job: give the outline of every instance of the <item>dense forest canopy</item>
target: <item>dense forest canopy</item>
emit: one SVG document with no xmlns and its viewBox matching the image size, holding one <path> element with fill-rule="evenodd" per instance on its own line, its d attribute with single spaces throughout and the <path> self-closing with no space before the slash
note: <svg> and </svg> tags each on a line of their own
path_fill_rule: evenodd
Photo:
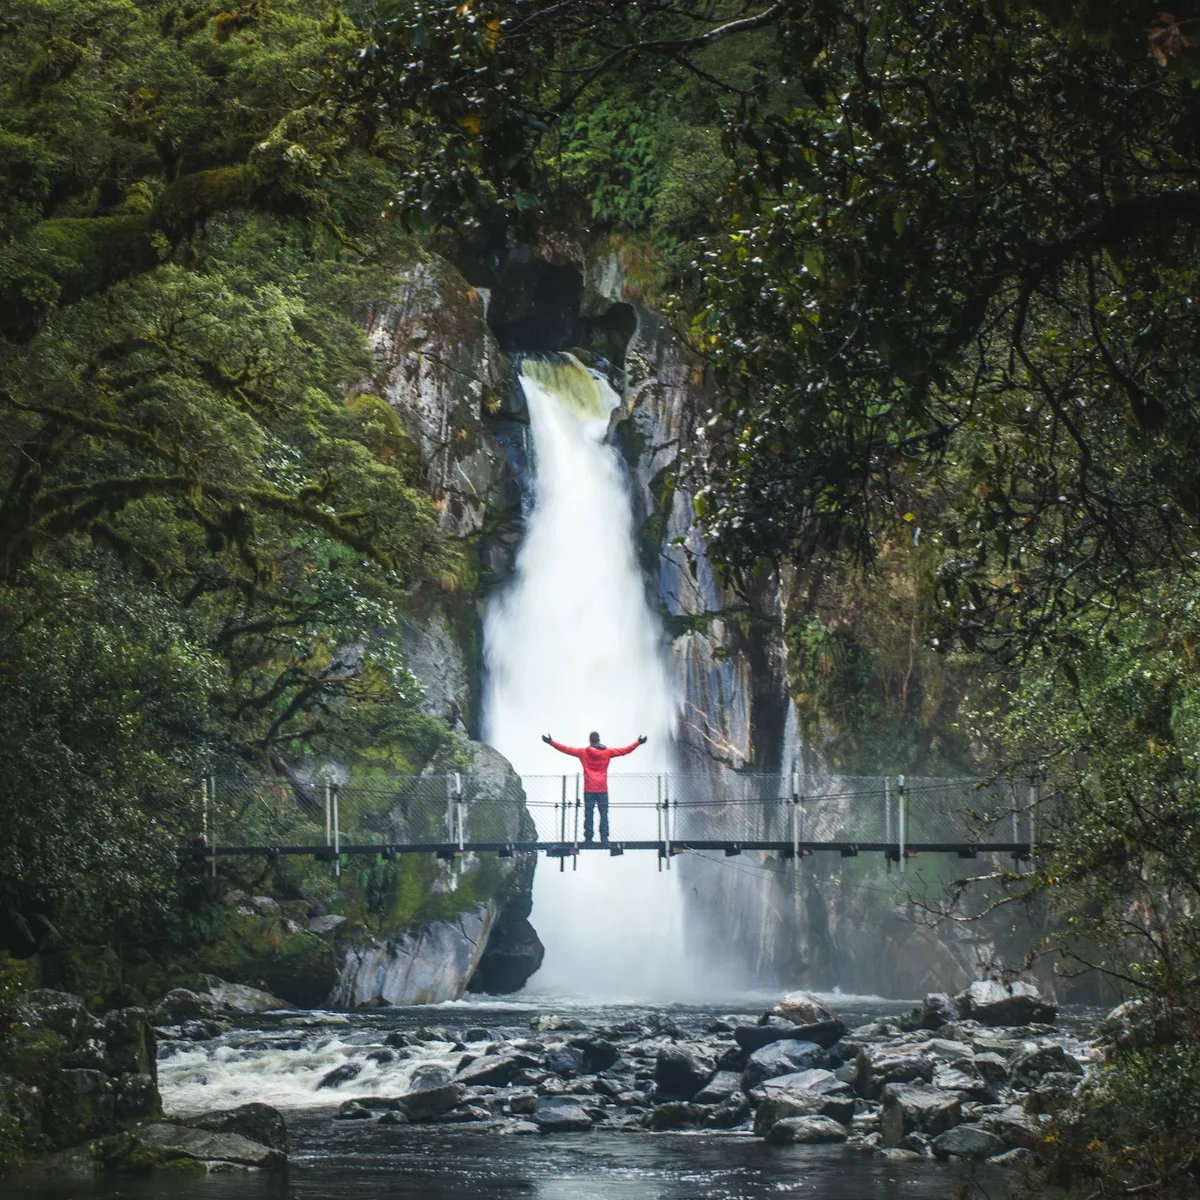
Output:
<svg viewBox="0 0 1200 1200">
<path fill-rule="evenodd" d="M 1196 232 L 1200 208 L 1200 17 L 1127 0 L 935 0 L 727 2 L 560 0 L 184 3 L 161 0 L 11 0 L 0 27 L 0 697 L 8 838 L 0 849 L 3 944 L 22 953 L 62 929 L 163 917 L 182 786 L 202 769 L 388 746 L 397 766 L 424 762 L 444 732 L 418 712 L 391 630 L 420 587 L 453 587 L 459 563 L 439 531 L 405 432 L 371 390 L 372 365 L 355 318 L 425 246 L 468 260 L 491 240 L 526 241 L 556 230 L 638 246 L 655 300 L 711 368 L 717 400 L 690 466 L 712 552 L 731 581 L 779 570 L 799 580 L 789 647 L 810 730 L 833 729 L 828 752 L 901 770 L 929 712 L 997 769 L 1036 775 L 1061 796 L 1055 849 L 1033 868 L 964 886 L 951 915 L 1045 892 L 1062 918 L 1066 964 L 1101 967 L 1156 1005 L 1159 1019 L 1064 1123 L 1055 1167 L 1063 1183 L 1172 1190 L 1196 1170 L 1200 946 L 1197 578 L 1200 512 Z M 897 682 L 870 702 L 887 661 Z"/>
</svg>

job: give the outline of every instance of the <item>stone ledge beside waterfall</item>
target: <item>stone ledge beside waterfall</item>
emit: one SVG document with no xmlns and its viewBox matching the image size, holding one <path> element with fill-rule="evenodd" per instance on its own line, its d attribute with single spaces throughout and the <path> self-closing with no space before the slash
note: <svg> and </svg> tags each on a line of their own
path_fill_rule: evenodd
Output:
<svg viewBox="0 0 1200 1200">
<path fill-rule="evenodd" d="M 492 905 L 482 905 L 473 912 L 463 914 L 455 921 L 436 921 L 424 929 L 382 942 L 346 946 L 338 983 L 331 996 L 333 1006 L 352 1008 L 392 1005 L 435 1004 L 459 998 L 478 967 L 497 916 Z"/>
</svg>

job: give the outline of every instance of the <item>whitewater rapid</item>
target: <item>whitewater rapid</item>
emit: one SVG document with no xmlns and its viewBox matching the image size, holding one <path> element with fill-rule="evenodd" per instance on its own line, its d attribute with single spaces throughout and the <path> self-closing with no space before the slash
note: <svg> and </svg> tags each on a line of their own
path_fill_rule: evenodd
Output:
<svg viewBox="0 0 1200 1200">
<path fill-rule="evenodd" d="M 485 622 L 485 655 L 489 679 L 485 711 L 486 737 L 526 778 L 529 797 L 553 797 L 563 774 L 573 797 L 579 760 L 562 756 L 540 740 L 545 732 L 570 745 L 584 745 L 592 729 L 610 746 L 626 745 L 644 733 L 648 744 L 610 765 L 612 838 L 654 838 L 656 775 L 672 771 L 672 737 L 678 705 L 663 660 L 661 627 L 649 605 L 637 560 L 631 502 L 618 455 L 604 439 L 619 398 L 604 380 L 569 355 L 524 360 L 519 374 L 528 407 L 535 462 L 534 501 L 510 585 L 490 603 Z M 545 964 L 529 985 L 531 991 L 571 991 L 598 999 L 687 998 L 704 992 L 704 977 L 687 955 L 677 871 L 660 871 L 656 856 L 643 852 L 614 857 L 593 850 L 562 870 L 543 859 L 536 870 L 532 919 L 546 947 Z"/>
</svg>

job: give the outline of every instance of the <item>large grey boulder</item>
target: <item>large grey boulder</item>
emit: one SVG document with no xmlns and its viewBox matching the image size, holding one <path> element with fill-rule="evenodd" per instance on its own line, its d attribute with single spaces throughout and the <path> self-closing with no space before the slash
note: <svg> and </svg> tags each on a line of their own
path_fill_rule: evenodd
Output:
<svg viewBox="0 0 1200 1200">
<path fill-rule="evenodd" d="M 934 1156 L 943 1160 L 953 1157 L 957 1158 L 984 1159 L 1004 1153 L 1006 1149 L 1005 1143 L 995 1135 L 972 1125 L 960 1125 L 946 1131 L 933 1139 L 931 1146 Z"/>
<path fill-rule="evenodd" d="M 154 1077 L 147 1073 L 132 1073 L 122 1077 L 116 1082 L 114 1110 L 117 1118 L 121 1120 L 158 1116 L 161 1111 L 161 1101 Z"/>
<path fill-rule="evenodd" d="M 582 1049 L 572 1046 L 558 1046 L 551 1049 L 547 1054 L 545 1060 L 545 1067 L 556 1074 L 563 1076 L 568 1076 L 576 1074 L 582 1071 L 584 1062 L 584 1053 Z"/>
<path fill-rule="evenodd" d="M 715 1064 L 707 1047 L 694 1043 L 680 1043 L 661 1047 L 657 1055 L 653 1075 L 660 1096 L 668 1099 L 691 1100 L 708 1083 L 715 1073 Z"/>
<path fill-rule="evenodd" d="M 285 1153 L 290 1149 L 286 1123 L 278 1110 L 268 1105 L 256 1102 L 242 1105 L 232 1109 L 212 1111 L 189 1118 L 186 1122 L 190 1127 L 216 1133 L 235 1133 L 249 1140 Z"/>
<path fill-rule="evenodd" d="M 409 1092 L 397 1098 L 400 1105 L 400 1109 L 411 1123 L 430 1120 L 455 1107 L 462 1101 L 466 1090 L 461 1083 L 447 1083 Z"/>
<path fill-rule="evenodd" d="M 810 1070 L 768 1080 L 752 1092 L 750 1098 L 756 1103 L 754 1131 L 761 1136 L 765 1134 L 773 1124 L 782 1119 L 795 1116 L 822 1115 L 846 1124 L 852 1119 L 856 1100 L 849 1087 L 837 1079 L 830 1071 Z"/>
<path fill-rule="evenodd" d="M 1124 1050 L 1135 1050 L 1173 1043 L 1179 1040 L 1186 1024 L 1186 1016 L 1182 1009 L 1169 1007 L 1155 999 L 1135 999 L 1124 1003 L 1111 1010 L 1096 1026 L 1092 1036 L 1097 1040 Z"/>
<path fill-rule="evenodd" d="M 837 1014 L 826 1004 L 813 994 L 804 992 L 788 993 L 771 1011 L 774 1015 L 782 1018 L 796 1025 L 808 1025 L 837 1020 Z"/>
<path fill-rule="evenodd" d="M 987 1103 L 995 1103 L 999 1094 L 995 1086 L 991 1084 L 976 1070 L 973 1061 L 960 1061 L 955 1063 L 940 1062 L 936 1064 L 931 1081 L 934 1087 L 946 1091 L 955 1092 L 971 1099 Z"/>
<path fill-rule="evenodd" d="M 746 1122 L 752 1113 L 749 1101 L 745 1094 L 740 1091 L 734 1091 L 719 1104 L 709 1110 L 704 1120 L 705 1128 L 732 1129 Z"/>
<path fill-rule="evenodd" d="M 954 998 L 960 1018 L 975 1020 L 982 1024 L 996 1026 L 1014 1026 L 1053 1022 L 1057 1013 L 1057 1006 L 1043 996 L 1033 984 L 1021 981 L 1004 984 L 994 981 L 981 981 L 972 984 Z"/>
<path fill-rule="evenodd" d="M 243 1166 L 262 1168 L 278 1168 L 287 1165 L 287 1156 L 281 1151 L 250 1140 L 236 1133 L 217 1133 L 185 1126 L 160 1123 L 143 1126 L 137 1131 L 136 1140 L 140 1149 L 153 1151 L 157 1157 L 168 1160 L 190 1159 L 206 1162 L 225 1162 Z"/>
<path fill-rule="evenodd" d="M 824 1116 L 796 1116 L 782 1119 L 774 1124 L 767 1133 L 765 1139 L 770 1144 L 776 1145 L 797 1144 L 814 1144 L 844 1142 L 848 1135 L 847 1129 L 836 1121 Z"/>
<path fill-rule="evenodd" d="M 920 1049 L 885 1045 L 866 1045 L 860 1048 L 857 1061 L 856 1086 L 860 1094 L 869 1099 L 878 1099 L 887 1085 L 895 1083 L 931 1082 L 938 1061 L 931 1053 Z"/>
<path fill-rule="evenodd" d="M 958 1014 L 955 1002 L 948 993 L 929 993 L 922 1000 L 919 1005 L 901 1020 L 901 1025 L 908 1030 L 935 1030 L 958 1019 Z"/>
<path fill-rule="evenodd" d="M 485 1056 L 470 1063 L 461 1070 L 455 1078 L 459 1082 L 467 1086 L 487 1085 L 501 1087 L 511 1084 L 519 1071 L 538 1066 L 540 1061 L 534 1056 L 520 1052 L 512 1052 Z"/>
<path fill-rule="evenodd" d="M 176 988 L 166 993 L 151 1012 L 152 1019 L 159 1024 L 178 1024 L 188 1020 L 209 1020 L 216 1016 L 216 1009 L 212 996 L 181 988 Z"/>
<path fill-rule="evenodd" d="M 694 1097 L 696 1103 L 706 1105 L 718 1105 L 735 1093 L 742 1091 L 742 1078 L 739 1073 L 730 1071 L 718 1071 L 706 1085 Z"/>
<path fill-rule="evenodd" d="M 1001 1139 L 1007 1147 L 1035 1150 L 1041 1142 L 1041 1123 L 1037 1117 L 1027 1112 L 1022 1106 L 1013 1104 L 998 1112 L 989 1114 L 982 1118 L 979 1123 L 979 1128 L 995 1135 Z"/>
<path fill-rule="evenodd" d="M 533 1122 L 542 1133 L 561 1132 L 583 1132 L 591 1129 L 593 1122 L 581 1103 L 574 1099 L 563 1097 L 542 1097 L 537 1103 L 531 1116 Z"/>
<path fill-rule="evenodd" d="M 1053 1073 L 1061 1073 L 1073 1076 L 1083 1076 L 1083 1066 L 1056 1043 L 1039 1046 L 1022 1048 L 1009 1061 L 1009 1074 L 1014 1086 L 1026 1090 L 1034 1088 L 1044 1076 Z"/>
<path fill-rule="evenodd" d="M 962 1119 L 961 1099 L 956 1095 L 927 1086 L 892 1083 L 884 1088 L 882 1096 L 883 1103 L 880 1126 L 882 1144 L 886 1147 L 898 1147 L 909 1133 L 920 1133 L 935 1136 L 961 1123 Z"/>
<path fill-rule="evenodd" d="M 741 1049 L 752 1052 L 779 1040 L 795 1040 L 812 1042 L 824 1048 L 830 1048 L 846 1034 L 846 1027 L 840 1019 L 836 1018 L 803 1025 L 798 1025 L 781 1017 L 769 1015 L 757 1026 L 740 1026 L 733 1030 L 735 1040 Z"/>
<path fill-rule="evenodd" d="M 148 1075 L 153 1079 L 157 1078 L 157 1047 L 156 1038 L 145 1009 L 138 1007 L 125 1007 L 108 1011 L 101 1020 L 101 1034 L 106 1048 L 107 1068 L 113 1074 L 137 1073 Z"/>
<path fill-rule="evenodd" d="M 34 989 L 26 994 L 22 1001 L 23 1014 L 30 1025 L 46 1028 L 60 1035 L 69 1044 L 73 1044 L 80 1033 L 90 1022 L 84 1001 L 81 996 L 49 989 Z"/>
<path fill-rule="evenodd" d="M 682 1101 L 670 1101 L 654 1107 L 646 1118 L 646 1127 L 654 1131 L 669 1131 L 699 1128 L 707 1114 L 705 1107 L 696 1104 Z"/>
<path fill-rule="evenodd" d="M 749 1057 L 743 1075 L 744 1090 L 749 1091 L 767 1079 L 806 1070 L 826 1067 L 828 1060 L 826 1053 L 821 1047 L 813 1043 L 788 1039 L 774 1042 L 752 1053 Z"/>
</svg>

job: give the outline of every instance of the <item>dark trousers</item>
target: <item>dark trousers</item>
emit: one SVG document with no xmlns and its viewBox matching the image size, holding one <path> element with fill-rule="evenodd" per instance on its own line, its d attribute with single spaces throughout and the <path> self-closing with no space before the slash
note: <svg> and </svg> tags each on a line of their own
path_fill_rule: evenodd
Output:
<svg viewBox="0 0 1200 1200">
<path fill-rule="evenodd" d="M 600 841 L 605 842 L 609 841 L 609 825 L 608 818 L 609 798 L 607 792 L 584 792 L 585 808 L 584 839 L 589 842 L 593 840 L 593 816 L 595 808 L 599 808 Z"/>
</svg>

